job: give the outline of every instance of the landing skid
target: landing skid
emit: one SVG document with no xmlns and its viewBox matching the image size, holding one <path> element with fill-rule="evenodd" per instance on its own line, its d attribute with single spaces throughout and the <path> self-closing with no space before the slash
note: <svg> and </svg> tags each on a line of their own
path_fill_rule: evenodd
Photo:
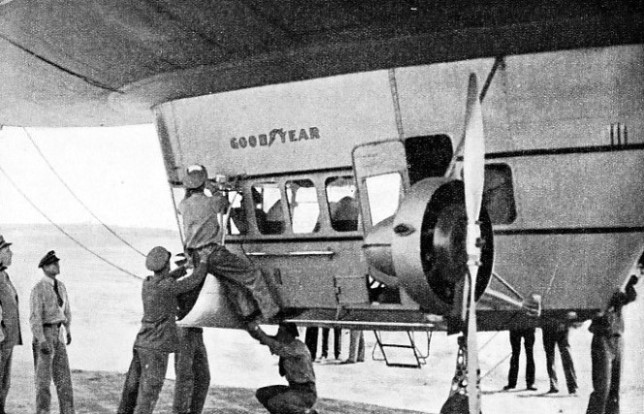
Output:
<svg viewBox="0 0 644 414">
<path fill-rule="evenodd" d="M 440 410 L 440 414 L 464 414 L 469 413 L 467 387 L 467 341 L 465 336 L 459 336 L 458 341 L 459 348 L 457 354 L 455 374 L 452 381 L 448 398 Z M 480 370 L 477 374 L 477 392 L 480 397 Z"/>
</svg>

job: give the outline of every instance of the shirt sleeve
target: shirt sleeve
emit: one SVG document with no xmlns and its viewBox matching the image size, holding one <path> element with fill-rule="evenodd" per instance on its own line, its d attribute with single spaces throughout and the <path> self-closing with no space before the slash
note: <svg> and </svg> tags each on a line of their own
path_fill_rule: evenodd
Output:
<svg viewBox="0 0 644 414">
<path fill-rule="evenodd" d="M 42 317 L 43 303 L 41 295 L 37 285 L 31 292 L 30 301 L 30 316 L 29 320 L 33 336 L 39 343 L 46 341 L 43 329 Z"/>
<path fill-rule="evenodd" d="M 162 286 L 176 295 L 192 290 L 200 284 L 204 279 L 208 271 L 206 262 L 201 262 L 195 269 L 191 275 L 176 280 L 171 278 L 167 278 L 162 282 Z"/>
<path fill-rule="evenodd" d="M 0 329 L 0 342 L 3 342 L 5 338 L 4 331 L 4 326 L 2 326 L 2 329 Z M 3 325 L 2 322 L 3 322 L 3 312 L 1 304 L 0 305 L 0 324 Z"/>
<path fill-rule="evenodd" d="M 305 352 L 299 347 L 298 347 L 296 341 L 289 344 L 285 344 L 280 342 L 276 340 L 272 340 L 267 344 L 272 354 L 282 357 L 288 358 L 289 357 L 297 357 L 305 355 Z"/>
<path fill-rule="evenodd" d="M 216 213 L 221 214 L 226 214 L 229 204 L 229 203 L 227 198 L 221 194 L 217 192 L 210 197 L 210 201 L 212 208 Z"/>
<path fill-rule="evenodd" d="M 64 295 L 64 310 L 63 308 L 64 315 L 66 320 L 65 320 L 64 324 L 68 332 L 69 332 L 70 327 L 72 319 L 71 308 L 69 300 L 69 296 L 66 289 L 65 285 L 60 282 L 59 282 L 63 289 Z"/>
</svg>

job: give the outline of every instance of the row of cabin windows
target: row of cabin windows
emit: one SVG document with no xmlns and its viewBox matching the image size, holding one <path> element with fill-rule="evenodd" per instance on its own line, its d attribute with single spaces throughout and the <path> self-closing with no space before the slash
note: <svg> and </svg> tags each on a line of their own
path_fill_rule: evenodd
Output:
<svg viewBox="0 0 644 414">
<path fill-rule="evenodd" d="M 320 230 L 319 216 L 320 212 L 317 190 L 312 180 L 305 179 L 286 181 L 284 188 L 289 217 L 292 224 L 292 231 L 296 234 L 315 233 Z M 333 229 L 340 232 L 356 231 L 360 220 L 359 207 L 356 198 L 356 187 L 351 176 L 329 177 L 325 182 L 326 202 Z M 281 234 L 285 232 L 286 223 L 281 192 L 279 184 L 273 181 L 255 182 L 250 189 L 252 196 L 253 211 L 258 230 L 261 234 L 270 235 Z M 250 226 L 242 193 L 236 192 L 230 192 L 229 199 L 232 205 L 229 234 L 247 234 Z"/>
<path fill-rule="evenodd" d="M 511 224 L 517 217 L 513 188 L 512 173 L 508 164 L 486 164 L 483 202 L 493 224 Z M 339 232 L 358 231 L 358 224 L 362 219 L 356 193 L 356 188 L 352 176 L 328 177 L 325 182 L 326 207 L 329 213 L 332 228 Z M 318 194 L 314 182 L 308 179 L 288 180 L 284 185 L 287 206 L 293 233 L 298 234 L 315 233 L 320 230 Z M 286 229 L 285 213 L 282 202 L 282 193 L 278 183 L 271 181 L 253 183 L 250 189 L 255 219 L 259 233 L 266 235 L 276 235 L 284 233 Z M 365 182 L 368 204 L 372 225 L 376 224 L 396 213 L 403 193 L 402 178 L 398 172 L 366 177 Z M 231 192 L 228 197 L 232 205 L 229 234 L 247 234 L 251 224 L 247 218 L 246 211 L 247 206 L 243 201 L 243 193 Z"/>
</svg>

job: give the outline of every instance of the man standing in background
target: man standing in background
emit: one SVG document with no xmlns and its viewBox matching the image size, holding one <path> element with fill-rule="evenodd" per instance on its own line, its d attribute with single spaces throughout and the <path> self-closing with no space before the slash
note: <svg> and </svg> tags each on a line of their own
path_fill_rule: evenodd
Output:
<svg viewBox="0 0 644 414">
<path fill-rule="evenodd" d="M 13 254 L 10 247 L 12 243 L 5 242 L 4 236 L 0 235 L 0 306 L 2 310 L 2 326 L 4 329 L 4 337 L 0 341 L 0 414 L 5 414 L 5 405 L 7 396 L 10 386 L 11 370 L 13 347 L 17 345 L 22 345 L 18 306 L 18 296 L 6 270 L 12 263 L 12 258 Z"/>
<path fill-rule="evenodd" d="M 503 389 L 504 391 L 516 388 L 519 366 L 519 362 L 521 350 L 521 338 L 524 338 L 524 346 L 526 354 L 526 382 L 527 390 L 533 391 L 537 389 L 534 384 L 535 380 L 535 369 L 534 356 L 533 352 L 535 339 L 535 328 L 529 328 L 525 329 L 516 329 L 510 330 L 510 340 L 512 352 L 510 363 L 510 368 L 508 376 L 508 383 Z"/>
<path fill-rule="evenodd" d="M 31 293 L 30 304 L 30 323 L 33 336 L 33 350 L 36 372 L 36 414 L 49 414 L 51 402 L 50 384 L 53 378 L 57 391 L 61 414 L 74 414 L 73 394 L 71 376 L 66 348 L 72 341 L 70 328 L 71 320 L 71 311 L 65 285 L 56 278 L 60 272 L 59 259 L 53 250 L 47 253 L 41 260 L 38 267 L 42 269 L 45 275 L 34 287 Z M 67 340 L 63 341 L 63 334 L 61 329 L 64 325 Z"/>
<path fill-rule="evenodd" d="M 558 346 L 560 354 L 568 391 L 571 395 L 576 393 L 578 387 L 577 383 L 575 370 L 570 351 L 569 336 L 569 326 L 562 322 L 556 321 L 545 323 L 542 329 L 543 341 L 544 349 L 546 356 L 547 371 L 550 379 L 550 389 L 547 393 L 559 393 L 558 380 L 556 371 L 555 356 L 555 345 Z"/>
<path fill-rule="evenodd" d="M 622 315 L 622 307 L 635 300 L 637 295 L 634 286 L 638 281 L 638 277 L 634 275 L 629 280 L 624 291 L 617 291 L 613 294 L 605 311 L 593 318 L 592 323 L 589 329 L 593 334 L 591 345 L 592 374 L 593 390 L 590 396 L 586 414 L 619 414 L 619 399 L 623 345 L 624 322 Z M 642 257 L 638 264 L 640 276 L 643 274 Z"/>
<path fill-rule="evenodd" d="M 201 414 L 206 400 L 210 382 L 210 374 L 207 353 L 203 340 L 203 328 L 178 326 L 179 348 L 175 356 L 175 369 L 176 377 L 173 407 L 173 414 Z M 198 286 L 189 291 L 177 296 L 178 307 L 177 312 L 178 321 L 182 319 L 190 312 L 196 302 L 203 285 L 203 280 Z M 175 274 L 176 279 L 183 276 L 185 272 Z M 182 265 L 178 262 L 175 264 Z"/>
</svg>

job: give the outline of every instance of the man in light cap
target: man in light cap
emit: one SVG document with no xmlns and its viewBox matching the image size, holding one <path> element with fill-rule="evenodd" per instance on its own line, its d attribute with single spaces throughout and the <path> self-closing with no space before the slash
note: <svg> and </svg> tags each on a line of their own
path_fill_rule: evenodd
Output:
<svg viewBox="0 0 644 414">
<path fill-rule="evenodd" d="M 53 250 L 47 253 L 41 260 L 38 267 L 42 269 L 45 275 L 34 287 L 31 293 L 30 304 L 30 324 L 33 336 L 33 350 L 36 372 L 36 414 L 48 414 L 50 410 L 51 399 L 50 386 L 52 379 L 56 387 L 61 414 L 73 414 L 74 410 L 72 385 L 66 346 L 71 344 L 72 339 L 70 327 L 71 323 L 71 311 L 67 292 L 63 283 L 56 279 L 60 272 L 59 259 Z M 67 334 L 63 335 L 63 326 Z"/>
<path fill-rule="evenodd" d="M 206 262 L 199 264 L 191 275 L 176 279 L 170 271 L 170 261 L 171 253 L 161 246 L 153 248 L 146 257 L 146 268 L 154 272 L 154 276 L 148 276 L 143 282 L 142 292 L 143 312 L 141 327 L 134 344 L 132 361 L 127 375 L 117 414 L 152 414 L 165 378 L 169 354 L 178 352 L 179 342 L 176 321 L 178 303 L 177 295 L 192 290 L 202 282 L 207 274 Z M 183 268 L 177 270 L 182 272 Z"/>
<path fill-rule="evenodd" d="M 261 314 L 265 319 L 271 319 L 279 313 L 280 307 L 271 294 L 270 290 L 259 269 L 254 266 L 247 260 L 232 253 L 219 243 L 223 226 L 220 217 L 227 212 L 229 202 L 216 188 L 209 186 L 206 168 L 198 164 L 187 168 L 184 179 L 186 190 L 185 198 L 179 203 L 179 211 L 182 217 L 185 237 L 185 247 L 194 262 L 208 261 L 208 272 L 228 283 L 224 283 L 237 310 L 245 320 L 250 321 Z M 207 186 L 213 196 L 209 197 L 204 192 Z M 240 288 L 244 289 L 240 294 L 236 294 Z"/>
<path fill-rule="evenodd" d="M 11 368 L 13 347 L 17 345 L 22 345 L 18 307 L 18 298 L 17 293 L 6 271 L 8 267 L 12 265 L 12 258 L 13 254 L 10 247 L 12 243 L 6 242 L 3 236 L 0 234 L 0 307 L 2 319 L 3 332 L 0 332 L 0 414 L 5 414 L 5 404 L 10 385 Z"/>
</svg>

